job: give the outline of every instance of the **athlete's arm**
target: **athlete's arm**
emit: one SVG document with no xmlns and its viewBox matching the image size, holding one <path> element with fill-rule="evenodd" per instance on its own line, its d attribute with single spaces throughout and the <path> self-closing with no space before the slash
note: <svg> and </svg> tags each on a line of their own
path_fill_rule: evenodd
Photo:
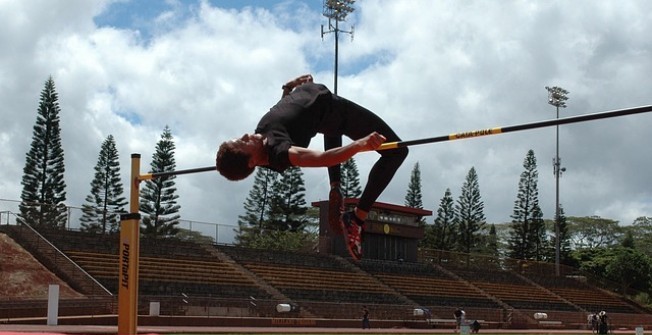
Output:
<svg viewBox="0 0 652 335">
<path fill-rule="evenodd" d="M 356 154 L 363 151 L 372 151 L 377 149 L 380 145 L 386 141 L 385 137 L 377 132 L 373 132 L 365 137 L 343 146 L 327 150 L 328 151 L 321 151 L 293 146 L 288 151 L 289 160 L 292 165 L 302 167 L 326 167 L 341 163 L 352 157 Z"/>
</svg>

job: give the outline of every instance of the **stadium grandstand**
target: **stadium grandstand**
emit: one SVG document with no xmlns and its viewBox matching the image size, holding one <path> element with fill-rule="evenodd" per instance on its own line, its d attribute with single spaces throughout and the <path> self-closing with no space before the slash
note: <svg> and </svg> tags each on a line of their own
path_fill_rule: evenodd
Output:
<svg viewBox="0 0 652 335">
<path fill-rule="evenodd" d="M 588 329 L 587 316 L 598 311 L 608 311 L 612 327 L 632 329 L 639 326 L 652 327 L 652 311 L 612 290 L 603 282 L 562 265 L 560 276 L 555 275 L 554 264 L 550 264 L 418 248 L 417 243 L 423 236 L 423 228 L 417 223 L 419 219 L 433 214 L 429 211 L 378 202 L 370 214 L 368 230 L 364 243 L 366 259 L 356 263 L 348 257 L 340 238 L 327 224 L 327 202 L 312 203 L 321 210 L 319 246 L 312 252 L 251 249 L 232 245 L 182 240 L 141 238 L 139 272 L 139 317 L 145 325 L 195 325 L 332 326 L 358 325 L 363 307 L 369 308 L 374 327 L 407 327 L 411 328 L 454 327 L 453 310 L 464 307 L 467 320 L 478 320 L 486 328 L 522 329 L 535 328 Z M 40 268 L 49 275 L 30 285 L 35 286 L 57 283 L 61 286 L 59 312 L 62 322 L 84 324 L 116 324 L 119 263 L 119 234 L 94 234 L 71 230 L 35 229 L 26 225 L 0 224 L 0 246 L 6 259 L 13 255 L 19 260 L 2 264 L 2 272 L 9 273 L 14 270 L 36 271 Z M 38 323 L 46 317 L 47 295 L 44 291 L 25 293 L 18 289 L 20 280 L 11 276 L 3 276 L 10 284 L 0 300 L 0 323 Z M 346 199 L 347 207 L 355 204 L 355 199 Z"/>
</svg>

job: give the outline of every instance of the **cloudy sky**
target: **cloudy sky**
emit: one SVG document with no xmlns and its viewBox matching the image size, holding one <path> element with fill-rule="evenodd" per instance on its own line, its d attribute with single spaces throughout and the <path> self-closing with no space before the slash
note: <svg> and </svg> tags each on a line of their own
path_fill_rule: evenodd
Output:
<svg viewBox="0 0 652 335">
<path fill-rule="evenodd" d="M 60 98 L 62 138 L 65 153 L 67 204 L 78 208 L 85 202 L 102 141 L 111 133 L 117 140 L 124 182 L 127 186 L 131 153 L 141 153 L 143 173 L 148 169 L 155 146 L 166 124 L 173 130 L 178 169 L 211 166 L 220 142 L 253 130 L 260 116 L 279 99 L 283 82 L 303 73 L 312 73 L 317 81 L 333 86 L 334 34 L 320 35 L 321 25 L 328 25 L 320 0 L 257 1 L 49 0 L 1 0 L 0 5 L 0 121 L 0 211 L 13 210 L 12 200 L 20 200 L 22 171 L 31 140 L 40 94 L 48 77 L 52 75 Z M 358 0 L 354 12 L 339 28 L 356 31 L 352 42 L 349 35 L 340 36 L 338 93 L 376 112 L 388 122 L 405 141 L 488 127 L 503 126 L 556 118 L 555 108 L 547 104 L 546 86 L 560 86 L 570 91 L 567 108 L 560 111 L 562 117 L 652 104 L 652 1 L 432 1 Z M 568 216 L 599 216 L 630 224 L 635 217 L 652 215 L 652 154 L 649 148 L 652 113 L 560 126 L 560 155 L 566 171 L 560 181 L 560 199 Z M 551 161 L 555 154 L 555 127 L 412 147 L 410 155 L 379 201 L 403 204 L 413 165 L 421 165 L 424 207 L 435 211 L 447 187 L 456 199 L 470 167 L 476 168 L 488 223 L 509 222 L 526 153 L 532 148 L 538 161 L 540 201 L 546 218 L 554 217 L 555 183 Z M 214 172 L 178 177 L 177 186 L 183 219 L 234 225 L 254 179 L 231 183 Z M 328 191 L 327 173 L 322 169 L 304 169 L 308 202 L 326 199 Z M 363 181 L 377 153 L 366 153 L 355 156 Z M 310 146 L 321 149 L 322 141 L 318 136 Z"/>
</svg>

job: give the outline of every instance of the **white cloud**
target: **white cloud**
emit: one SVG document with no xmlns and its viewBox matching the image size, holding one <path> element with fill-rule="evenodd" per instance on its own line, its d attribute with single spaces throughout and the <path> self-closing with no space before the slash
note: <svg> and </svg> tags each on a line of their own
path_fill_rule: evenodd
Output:
<svg viewBox="0 0 652 335">
<path fill-rule="evenodd" d="M 54 77 L 62 109 L 62 136 L 65 151 L 69 205 L 80 206 L 87 193 L 101 143 L 111 133 L 116 139 L 126 186 L 130 153 L 141 153 L 145 172 L 164 125 L 170 125 L 177 145 L 176 156 L 178 169 L 212 165 L 216 148 L 221 141 L 253 130 L 260 116 L 280 97 L 280 85 L 295 75 L 312 72 L 319 81 L 332 84 L 333 35 L 319 39 L 319 25 L 326 22 L 319 11 L 300 3 L 282 2 L 272 8 L 223 9 L 204 1 L 189 8 L 181 2 L 173 3 L 148 23 L 149 32 L 133 28 L 96 27 L 93 18 L 111 8 L 108 2 L 71 1 L 0 2 L 0 17 L 4 24 L 0 36 L 0 99 L 2 103 L 0 199 L 20 199 L 23 158 L 28 149 L 40 92 L 49 74 Z M 554 107 L 547 105 L 545 86 L 561 86 L 572 92 L 563 116 L 651 104 L 652 41 L 648 38 L 652 3 L 637 1 L 619 4 L 587 2 L 498 2 L 362 1 L 344 29 L 355 23 L 355 41 L 341 36 L 339 93 L 380 114 L 405 140 L 431 137 L 461 131 L 555 118 Z M 602 215 L 629 224 L 634 216 L 649 214 L 652 179 L 646 171 L 652 160 L 644 145 L 652 115 L 639 115 L 561 127 L 561 158 L 567 170 L 561 181 L 562 201 L 567 215 Z M 421 163 L 425 206 L 434 211 L 447 187 L 456 199 L 469 168 L 476 167 L 488 221 L 509 221 L 525 154 L 532 148 L 538 160 L 540 199 L 546 218 L 554 214 L 554 183 L 551 162 L 554 152 L 554 128 L 412 147 L 410 156 L 380 200 L 402 204 L 413 164 Z M 183 218 L 235 225 L 252 180 L 233 184 L 212 173 L 177 178 Z M 326 171 L 305 170 L 309 201 L 324 199 L 327 193 Z M 361 176 L 364 181 L 376 154 L 370 153 L 357 156 Z M 312 147 L 321 148 L 321 140 L 316 138 Z"/>
</svg>

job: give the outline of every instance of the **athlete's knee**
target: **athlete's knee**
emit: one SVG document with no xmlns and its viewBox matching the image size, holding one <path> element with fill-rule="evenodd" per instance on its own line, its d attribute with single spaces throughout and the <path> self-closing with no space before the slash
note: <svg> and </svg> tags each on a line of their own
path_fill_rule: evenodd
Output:
<svg viewBox="0 0 652 335">
<path fill-rule="evenodd" d="M 401 147 L 403 148 L 398 148 L 389 150 L 387 153 L 391 158 L 399 164 L 400 164 L 407 158 L 409 151 L 407 147 Z"/>
<path fill-rule="evenodd" d="M 403 158 L 403 160 L 408 156 L 409 150 L 407 147 L 400 148 L 401 150 L 401 154 Z"/>
</svg>

